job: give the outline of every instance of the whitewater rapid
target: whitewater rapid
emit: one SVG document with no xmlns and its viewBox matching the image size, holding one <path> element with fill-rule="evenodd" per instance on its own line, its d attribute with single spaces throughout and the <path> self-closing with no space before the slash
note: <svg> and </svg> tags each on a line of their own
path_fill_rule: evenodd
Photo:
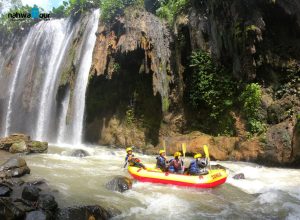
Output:
<svg viewBox="0 0 300 220">
<path fill-rule="evenodd" d="M 73 146 L 50 146 L 48 154 L 41 154 L 29 155 L 25 158 L 32 172 L 26 179 L 45 178 L 52 187 L 59 191 L 58 202 L 63 206 L 87 204 L 98 204 L 119 209 L 122 213 L 113 219 L 298 219 L 300 215 L 300 199 L 299 194 L 300 178 L 300 170 L 292 169 L 270 168 L 251 163 L 231 162 L 212 162 L 212 164 L 220 164 L 228 168 L 229 176 L 226 183 L 213 189 L 197 189 L 137 182 L 133 184 L 133 189 L 123 193 L 107 191 L 105 184 L 113 175 L 124 175 L 129 176 L 127 172 L 123 167 L 125 154 L 124 150 L 114 150 L 99 146 L 85 147 L 80 148 L 89 152 L 90 156 L 83 158 L 75 158 L 70 156 Z M 155 156 L 138 155 L 146 163 L 155 163 Z M 236 180 L 232 178 L 233 175 L 241 172 L 245 174 L 246 180 Z M 187 166 L 191 158 L 185 158 Z"/>
</svg>

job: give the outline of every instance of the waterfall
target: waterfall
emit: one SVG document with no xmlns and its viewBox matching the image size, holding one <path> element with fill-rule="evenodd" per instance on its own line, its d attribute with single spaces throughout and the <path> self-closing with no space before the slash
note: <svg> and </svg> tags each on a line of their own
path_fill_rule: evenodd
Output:
<svg viewBox="0 0 300 220">
<path fill-rule="evenodd" d="M 83 132 L 84 118 L 85 104 L 85 100 L 86 90 L 88 82 L 89 77 L 89 73 L 92 62 L 92 58 L 93 50 L 96 40 L 96 36 L 95 34 L 97 30 L 99 17 L 99 10 L 95 10 L 92 17 L 89 21 L 87 25 L 87 30 L 84 35 L 82 39 L 86 39 L 86 43 L 83 48 L 83 55 L 81 59 L 79 71 L 77 76 L 76 83 L 74 91 L 74 104 L 73 108 L 74 110 L 74 114 L 72 124 L 72 135 L 71 140 L 72 144 L 81 144 L 82 140 Z"/>
<path fill-rule="evenodd" d="M 92 62 L 92 56 L 95 43 L 99 17 L 99 10 L 95 10 L 93 13 L 85 15 L 80 19 L 76 21 L 69 19 L 58 19 L 47 21 L 41 21 L 34 25 L 20 43 L 18 37 L 12 44 L 15 48 L 12 55 L 2 55 L 10 53 L 7 49 L 0 48 L 0 77 L 0 82 L 1 90 L 6 92 L 0 95 L 0 120 L 3 124 L 0 128 L 0 134 L 7 136 L 12 133 L 17 132 L 25 133 L 38 140 L 74 144 L 81 144 L 84 128 L 85 95 L 89 77 L 89 73 Z M 72 66 L 75 70 L 73 74 L 74 80 L 64 88 L 64 93 L 58 93 L 63 70 L 68 56 L 73 56 Z M 61 94 L 65 94 L 62 100 Z M 13 68 L 6 68 L 12 66 Z"/>
<path fill-rule="evenodd" d="M 53 47 L 51 52 L 48 57 L 49 61 L 45 80 L 44 85 L 41 91 L 42 91 L 41 99 L 39 107 L 36 132 L 35 139 L 46 139 L 49 132 L 50 126 L 50 122 L 52 121 L 50 113 L 53 108 L 55 100 L 55 87 L 59 73 L 59 68 L 65 55 L 66 50 L 72 35 L 73 31 L 70 31 L 68 35 L 66 32 L 68 22 L 63 20 L 57 20 L 51 23 L 53 30 L 54 37 L 53 40 Z"/>
<path fill-rule="evenodd" d="M 15 92 L 17 79 L 20 72 L 21 72 L 20 69 L 21 63 L 25 54 L 25 49 L 26 49 L 28 44 L 34 33 L 34 31 L 32 30 L 27 37 L 27 38 L 25 42 L 21 51 L 15 71 L 13 75 L 12 83 L 11 87 L 9 91 L 8 106 L 6 113 L 5 120 L 5 125 L 4 136 L 7 136 L 9 133 L 10 126 L 11 122 L 12 106 L 13 99 Z"/>
<path fill-rule="evenodd" d="M 64 143 L 67 136 L 67 120 L 66 122 L 68 108 L 69 104 L 70 96 L 70 90 L 68 90 L 66 94 L 62 103 L 61 114 L 60 113 L 59 123 L 58 132 L 57 143 Z"/>
</svg>

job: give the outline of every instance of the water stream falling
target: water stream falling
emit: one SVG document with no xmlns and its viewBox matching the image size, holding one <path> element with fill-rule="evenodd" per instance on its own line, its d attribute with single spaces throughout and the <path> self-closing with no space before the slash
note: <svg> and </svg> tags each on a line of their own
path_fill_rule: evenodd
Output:
<svg viewBox="0 0 300 220">
<path fill-rule="evenodd" d="M 17 63 L 15 71 L 13 75 L 12 83 L 9 91 L 9 95 L 7 109 L 5 117 L 5 125 L 4 136 L 8 136 L 11 122 L 12 106 L 13 99 L 15 92 L 17 80 L 18 76 L 21 71 L 20 72 L 21 63 L 25 54 L 25 50 L 27 49 L 28 44 L 32 38 L 35 32 L 35 29 L 33 28 L 28 35 L 24 44 L 21 51 L 20 56 L 18 59 L 18 63 Z M 35 28 L 37 28 L 36 26 Z"/>
<path fill-rule="evenodd" d="M 74 108 L 74 119 L 72 122 L 72 144 L 82 144 L 83 127 L 84 121 L 85 102 L 86 90 L 89 76 L 89 72 L 92 62 L 92 58 L 93 48 L 96 40 L 96 36 L 95 34 L 98 26 L 99 14 L 99 10 L 95 10 L 92 17 L 89 21 L 87 26 L 87 30 L 84 35 L 83 40 L 87 38 L 86 43 L 83 48 L 83 56 L 80 64 L 80 68 L 78 74 L 74 91 L 74 98 L 75 96 L 74 102 L 73 110 Z"/>
<path fill-rule="evenodd" d="M 0 60 L 1 64 L 0 75 L 6 75 L 0 79 L 0 85 L 5 85 L 7 91 L 6 95 L 0 96 L 0 119 L 2 123 L 0 134 L 7 136 L 12 133 L 19 132 L 28 134 L 34 139 L 52 142 L 58 141 L 66 143 L 79 145 L 82 141 L 83 132 L 86 88 L 88 83 L 89 73 L 92 61 L 92 56 L 95 43 L 100 10 L 96 10 L 91 13 L 84 16 L 79 20 L 74 22 L 71 18 L 63 19 L 57 19 L 39 22 L 31 28 L 28 34 L 23 37 L 24 43 L 19 46 L 15 46 L 15 57 L 3 56 Z M 70 55 L 75 57 L 73 63 L 75 70 L 74 74 L 75 78 L 73 92 L 68 87 L 64 99 L 58 98 L 58 94 L 60 82 L 66 60 Z M 9 64 L 14 68 L 11 70 L 4 70 L 8 68 L 1 68 Z M 68 112 L 72 112 L 70 120 L 66 120 Z M 5 53 L 0 49 L 1 55 Z M 12 42 L 12 44 L 19 45 L 16 43 Z"/>
<path fill-rule="evenodd" d="M 66 122 L 68 107 L 70 99 L 70 90 L 68 90 L 64 99 L 62 103 L 62 108 L 59 120 L 58 135 L 57 139 L 57 143 L 64 143 L 64 138 L 65 140 L 67 129 L 67 120 Z"/>
<path fill-rule="evenodd" d="M 42 95 L 39 107 L 36 132 L 35 138 L 41 140 L 46 139 L 49 132 L 50 124 L 52 120 L 51 117 L 51 110 L 53 109 L 53 105 L 55 101 L 55 92 L 56 84 L 59 74 L 59 68 L 62 62 L 66 52 L 67 47 L 71 38 L 73 31 L 66 31 L 68 24 L 68 20 L 57 20 L 52 22 L 53 28 L 53 35 L 54 33 L 53 44 L 54 46 L 49 56 L 49 60 L 48 67 L 45 80 L 44 85 L 42 89 Z"/>
</svg>

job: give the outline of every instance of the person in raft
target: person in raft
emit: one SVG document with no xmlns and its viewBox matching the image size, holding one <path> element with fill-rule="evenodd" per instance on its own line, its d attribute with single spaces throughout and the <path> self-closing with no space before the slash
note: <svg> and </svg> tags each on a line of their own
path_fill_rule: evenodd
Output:
<svg viewBox="0 0 300 220">
<path fill-rule="evenodd" d="M 162 170 L 164 172 L 166 172 L 168 169 L 167 164 L 167 160 L 165 150 L 161 150 L 159 151 L 159 155 L 160 156 L 156 157 L 157 162 L 156 163 L 156 168 L 158 168 Z"/>
<path fill-rule="evenodd" d="M 174 157 L 174 158 L 169 161 L 169 165 L 168 170 L 171 174 L 172 173 L 182 174 L 184 170 L 183 167 L 183 160 L 180 158 L 181 154 L 180 152 L 175 152 Z"/>
<path fill-rule="evenodd" d="M 128 163 L 131 166 L 133 166 L 145 169 L 147 168 L 141 163 L 139 158 L 135 158 L 133 152 L 132 148 L 131 147 L 127 147 L 129 148 L 126 148 L 126 152 L 127 154 L 125 158 L 125 162 L 124 169 Z"/>
<path fill-rule="evenodd" d="M 198 153 L 194 155 L 194 160 L 191 161 L 189 168 L 189 174 L 192 175 L 199 175 L 206 174 L 205 167 L 206 167 L 208 163 L 207 164 L 207 159 L 201 157 L 203 156 L 199 153 Z"/>
</svg>

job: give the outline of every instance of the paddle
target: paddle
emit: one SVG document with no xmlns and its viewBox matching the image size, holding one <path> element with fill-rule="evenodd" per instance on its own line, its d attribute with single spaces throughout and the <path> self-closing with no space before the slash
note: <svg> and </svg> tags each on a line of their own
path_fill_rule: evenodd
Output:
<svg viewBox="0 0 300 220">
<path fill-rule="evenodd" d="M 185 159 L 186 149 L 186 143 L 182 143 L 182 148 L 183 156 Z"/>
<path fill-rule="evenodd" d="M 166 143 L 164 139 L 163 142 L 163 148 L 165 152 L 166 155 Z"/>
<path fill-rule="evenodd" d="M 206 158 L 208 161 L 210 168 L 211 170 L 210 159 L 209 154 L 208 147 L 209 146 L 205 145 L 203 147 Z"/>
<path fill-rule="evenodd" d="M 183 152 L 183 159 L 185 159 L 185 154 L 186 154 L 186 143 L 182 143 L 182 152 Z M 185 167 L 183 166 L 183 173 L 185 169 Z M 182 161 L 182 162 L 184 162 Z M 182 164 L 182 165 L 184 165 Z"/>
</svg>

